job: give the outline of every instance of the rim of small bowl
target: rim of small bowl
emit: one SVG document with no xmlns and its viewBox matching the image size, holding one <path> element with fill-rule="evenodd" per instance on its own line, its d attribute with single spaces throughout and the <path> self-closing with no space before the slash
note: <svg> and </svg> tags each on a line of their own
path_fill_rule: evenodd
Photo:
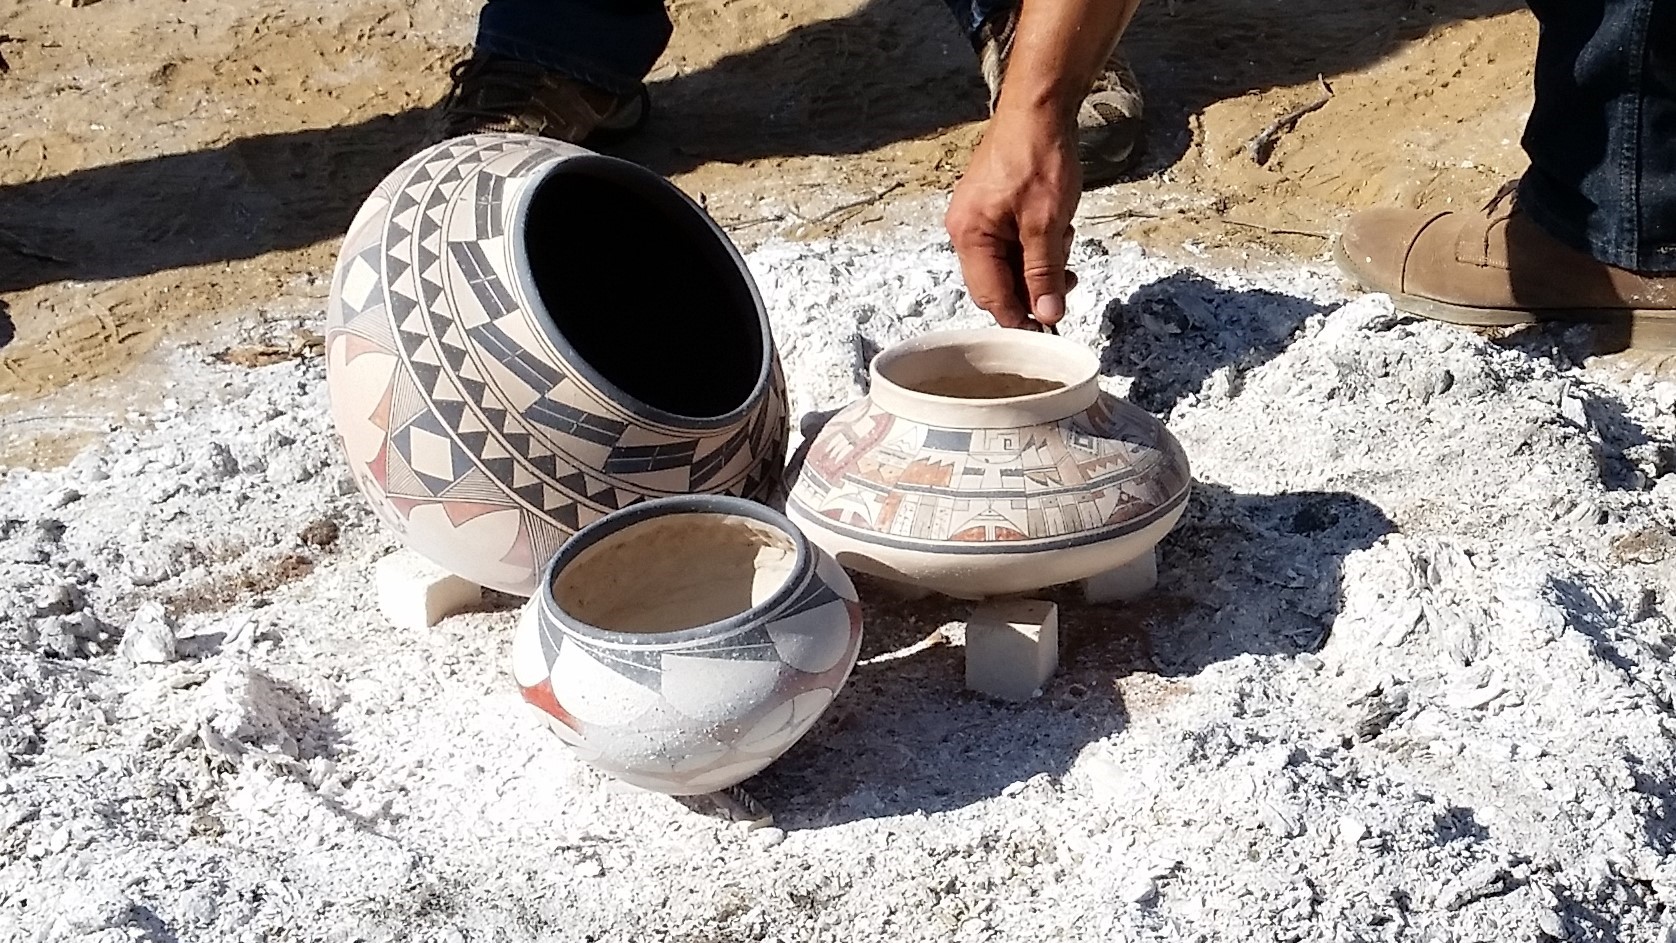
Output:
<svg viewBox="0 0 1676 943">
<path fill-rule="evenodd" d="M 800 529 L 784 514 L 750 500 L 727 495 L 680 495 L 644 501 L 613 513 L 582 528 L 562 546 L 544 568 L 538 596 L 543 614 L 582 636 L 609 643 L 644 648 L 654 648 L 687 643 L 738 630 L 788 601 L 804 582 L 802 578 L 814 564 L 812 546 Z M 728 618 L 688 628 L 664 632 L 622 632 L 595 626 L 571 615 L 557 601 L 553 585 L 561 571 L 591 547 L 629 527 L 656 518 L 682 514 L 745 517 L 773 527 L 793 542 L 796 555 L 794 565 L 783 583 L 768 598 Z"/>
<path fill-rule="evenodd" d="M 604 172 L 596 174 L 641 193 L 656 193 L 672 200 L 707 230 L 733 263 L 749 294 L 762 339 L 761 361 L 755 384 L 743 403 L 730 412 L 714 417 L 688 416 L 672 413 L 645 403 L 601 375 L 586 359 L 582 358 L 559 329 L 537 289 L 530 300 L 539 306 L 540 317 L 534 318 L 544 336 L 569 358 L 566 366 L 574 366 L 594 386 L 651 421 L 680 429 L 719 429 L 743 420 L 769 393 L 775 355 L 771 326 L 757 285 L 737 247 L 701 206 L 668 180 L 632 162 L 599 154 L 576 146 L 577 154 L 556 158 L 532 173 L 513 203 L 509 234 L 512 241 L 512 258 L 518 274 L 533 290 L 535 285 L 525 238 L 528 205 L 547 180 L 558 173 Z"/>
<path fill-rule="evenodd" d="M 1000 427 L 1060 419 L 1089 408 L 1099 398 L 1099 360 L 1082 344 L 1062 337 L 1034 332 L 991 327 L 930 332 L 893 345 L 876 355 L 870 363 L 870 396 L 879 408 L 908 420 L 936 427 Z M 956 397 L 924 392 L 901 384 L 885 374 L 895 362 L 926 351 L 994 344 L 1031 347 L 1067 357 L 1073 377 L 1057 389 L 1006 397 Z"/>
</svg>

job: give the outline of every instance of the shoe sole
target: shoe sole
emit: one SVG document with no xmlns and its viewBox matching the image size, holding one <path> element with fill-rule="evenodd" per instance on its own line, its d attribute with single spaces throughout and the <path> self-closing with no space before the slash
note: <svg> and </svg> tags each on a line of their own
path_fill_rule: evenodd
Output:
<svg viewBox="0 0 1676 943">
<path fill-rule="evenodd" d="M 1344 250 L 1342 241 L 1334 240 L 1334 258 L 1341 270 L 1352 278 L 1364 291 L 1387 293 L 1398 310 L 1432 320 L 1458 325 L 1478 327 L 1509 327 L 1553 323 L 1594 325 L 1597 329 L 1597 347 L 1604 352 L 1628 349 L 1676 350 L 1676 310 L 1629 308 L 1559 308 L 1529 309 L 1497 308 L 1462 305 L 1414 295 L 1375 288 Z"/>
<path fill-rule="evenodd" d="M 1093 189 L 1123 180 L 1135 169 L 1143 156 L 1144 136 L 1141 136 L 1121 157 L 1103 159 L 1098 161 L 1078 161 L 1082 174 L 1084 190 Z"/>
</svg>

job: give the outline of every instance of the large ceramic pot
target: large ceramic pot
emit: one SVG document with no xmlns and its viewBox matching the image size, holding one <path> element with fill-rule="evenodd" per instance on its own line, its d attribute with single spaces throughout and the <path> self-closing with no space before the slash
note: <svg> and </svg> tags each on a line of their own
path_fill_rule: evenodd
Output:
<svg viewBox="0 0 1676 943">
<path fill-rule="evenodd" d="M 856 662 L 862 629 L 855 588 L 840 566 L 803 537 L 783 515 L 753 502 L 727 497 L 686 497 L 644 503 L 584 528 L 551 562 L 537 595 L 527 604 L 513 641 L 512 670 L 526 700 L 539 709 L 559 737 L 596 768 L 644 788 L 677 795 L 707 793 L 736 784 L 767 766 L 805 733 L 836 695 Z"/>
<path fill-rule="evenodd" d="M 1046 334 L 986 329 L 928 334 L 885 350 L 871 364 L 870 395 L 837 413 L 814 438 L 792 490 L 786 511 L 795 524 L 846 567 L 968 599 L 1007 595 L 1080 579 L 1132 562 L 1163 538 L 1183 514 L 1191 482 L 1187 458 L 1176 439 L 1149 413 L 1100 391 L 1097 359 L 1082 344 Z"/>
<path fill-rule="evenodd" d="M 486 134 L 445 141 L 414 156 L 383 181 L 355 217 L 340 253 L 327 316 L 327 374 L 332 415 L 355 480 L 381 516 L 413 549 L 467 580 L 523 596 L 533 592 L 541 568 L 569 535 L 605 515 L 650 498 L 701 492 L 766 497 L 778 483 L 789 429 L 784 387 L 762 302 L 738 252 L 704 212 L 670 183 L 642 168 L 558 142 L 522 135 Z"/>
</svg>

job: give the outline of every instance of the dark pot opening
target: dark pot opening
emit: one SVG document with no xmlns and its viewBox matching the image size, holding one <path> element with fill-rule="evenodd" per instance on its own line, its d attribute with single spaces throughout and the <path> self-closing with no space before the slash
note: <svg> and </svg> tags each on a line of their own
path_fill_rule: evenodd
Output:
<svg viewBox="0 0 1676 943">
<path fill-rule="evenodd" d="M 765 338 L 751 289 L 723 238 L 676 190 L 648 172 L 609 158 L 583 157 L 564 162 L 535 189 L 525 223 L 525 247 L 536 289 L 555 327 L 576 353 L 603 380 L 647 406 L 677 416 L 706 420 L 729 415 L 747 404 L 764 370 Z"/>
</svg>

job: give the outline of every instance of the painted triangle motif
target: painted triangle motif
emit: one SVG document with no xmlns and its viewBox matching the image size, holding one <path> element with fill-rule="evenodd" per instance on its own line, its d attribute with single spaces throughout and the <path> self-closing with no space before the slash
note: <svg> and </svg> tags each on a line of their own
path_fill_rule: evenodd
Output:
<svg viewBox="0 0 1676 943">
<path fill-rule="evenodd" d="M 587 496 L 587 479 L 583 474 L 577 472 L 557 478 L 557 484 L 566 489 L 574 495 Z"/>
<path fill-rule="evenodd" d="M 433 345 L 425 344 L 413 353 L 413 359 L 416 365 L 420 363 L 431 366 L 441 366 Z M 429 388 L 432 393 L 436 392 L 437 386 L 433 381 Z"/>
<path fill-rule="evenodd" d="M 410 424 L 418 416 L 427 410 L 428 405 L 410 377 L 398 370 L 392 388 L 390 421 L 393 429 Z"/>
<path fill-rule="evenodd" d="M 443 356 L 454 371 L 457 377 L 458 372 L 466 360 L 467 356 L 466 350 L 460 347 L 443 345 L 442 350 Z"/>
<path fill-rule="evenodd" d="M 530 464 L 549 479 L 556 478 L 558 473 L 558 458 L 549 452 L 548 454 L 530 455 L 528 459 Z"/>
<path fill-rule="evenodd" d="M 481 456 L 489 437 L 487 431 L 477 431 L 475 432 L 462 432 L 458 433 L 462 447 L 470 454 L 474 456 Z"/>
<path fill-rule="evenodd" d="M 510 480 L 515 473 L 517 466 L 513 459 L 509 457 L 496 457 L 494 458 L 480 458 L 480 463 L 487 473 L 497 480 L 504 482 Z"/>
<path fill-rule="evenodd" d="M 411 209 L 415 210 L 419 207 L 419 202 L 410 190 L 405 189 L 397 195 L 392 204 L 391 216 L 399 218 L 401 214 Z M 406 225 L 411 229 L 411 223 Z"/>
<path fill-rule="evenodd" d="M 481 398 L 474 398 L 482 408 L 482 413 L 485 420 L 492 428 L 505 434 L 511 434 L 506 431 L 508 414 L 506 411 L 483 403 Z M 469 391 L 472 386 L 464 382 L 462 385 Z"/>
<path fill-rule="evenodd" d="M 397 321 L 397 328 L 405 334 L 414 334 L 427 337 L 429 332 L 423 314 L 415 303 Z"/>
<path fill-rule="evenodd" d="M 397 347 L 397 343 L 392 325 L 382 305 L 374 305 L 347 321 L 344 328 L 372 341 L 382 349 L 394 351 Z"/>
<path fill-rule="evenodd" d="M 385 485 L 386 492 L 393 495 L 413 497 L 430 496 L 411 468 L 405 456 L 399 449 L 391 448 L 387 450 L 385 468 L 386 472 Z"/>
<path fill-rule="evenodd" d="M 477 415 L 473 412 L 465 412 L 455 424 L 454 428 L 460 434 L 486 434 L 486 429 Z M 478 451 L 473 449 L 474 455 Z"/>
<path fill-rule="evenodd" d="M 417 310 L 418 304 L 417 300 L 410 294 L 400 291 L 393 284 L 388 293 L 389 303 L 392 317 L 396 324 L 402 325 L 413 312 Z"/>
<path fill-rule="evenodd" d="M 547 514 L 556 522 L 571 532 L 576 531 L 580 526 L 579 506 L 573 502 L 553 507 L 546 508 Z"/>
<path fill-rule="evenodd" d="M 415 377 L 424 391 L 435 391 L 440 379 L 440 366 L 424 362 L 415 357 L 411 362 L 411 369 Z"/>
<path fill-rule="evenodd" d="M 459 368 L 457 379 L 462 390 L 474 404 L 482 405 L 487 388 L 485 384 L 470 375 L 477 372 L 474 362 L 468 361 Z"/>
<path fill-rule="evenodd" d="M 422 273 L 429 273 L 440 259 L 440 255 L 421 242 L 416 248 L 415 257 L 416 264 Z"/>
<path fill-rule="evenodd" d="M 449 428 L 458 428 L 465 412 L 465 403 L 459 400 L 437 397 L 433 403 L 433 408 L 435 412 Z"/>
<path fill-rule="evenodd" d="M 385 267 L 387 281 L 393 281 L 405 275 L 411 267 L 410 262 L 391 254 L 386 256 Z"/>
<path fill-rule="evenodd" d="M 521 455 L 529 455 L 531 451 L 530 446 L 532 437 L 526 433 L 514 432 L 504 432 L 506 442 L 514 454 Z"/>
<path fill-rule="evenodd" d="M 468 471 L 445 490 L 443 497 L 454 499 L 475 499 L 487 502 L 496 502 L 505 500 L 504 490 L 492 479 L 480 470 L 473 468 Z"/>
</svg>

